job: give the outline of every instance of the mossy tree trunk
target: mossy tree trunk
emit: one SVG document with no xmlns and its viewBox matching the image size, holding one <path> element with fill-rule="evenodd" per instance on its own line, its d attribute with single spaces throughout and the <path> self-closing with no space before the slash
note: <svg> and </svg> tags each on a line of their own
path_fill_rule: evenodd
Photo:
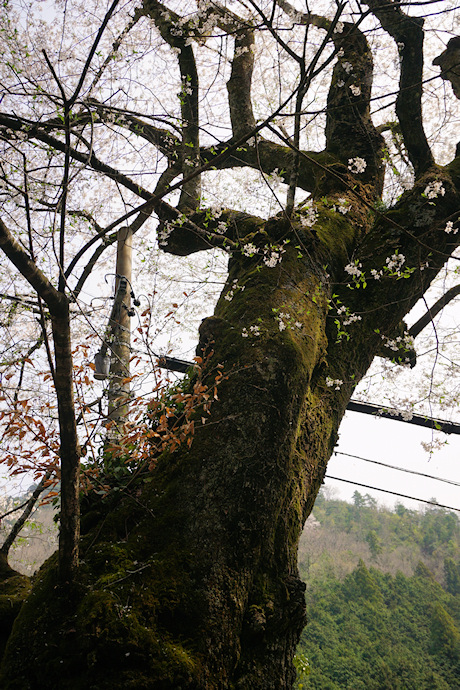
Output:
<svg viewBox="0 0 460 690">
<path fill-rule="evenodd" d="M 328 103 L 325 152 L 292 154 L 291 148 L 262 139 L 239 153 L 234 165 L 261 166 L 267 173 L 286 162 L 287 178 L 312 193 L 313 203 L 267 220 L 225 209 L 218 219 L 226 223 L 226 234 L 215 231 L 217 222 L 204 224 L 205 211 L 191 211 L 186 222 L 168 226 L 166 250 L 182 256 L 222 241 L 231 249 L 228 279 L 213 316 L 201 325 L 199 350 L 209 354 L 207 373 L 211 385 L 219 364 L 225 376 L 204 424 L 198 414 L 192 446 L 161 456 L 147 483 L 140 484 L 106 509 L 95 501 L 85 508 L 79 577 L 72 587 L 58 587 L 53 560 L 39 577 L 32 594 L 19 615 L 4 658 L 1 680 L 3 688 L 119 688 L 276 690 L 291 687 L 295 676 L 292 661 L 305 618 L 303 588 L 296 566 L 298 538 L 321 485 L 347 402 L 376 354 L 409 356 L 401 320 L 431 283 L 459 241 L 444 232 L 447 220 L 456 221 L 460 199 L 460 159 L 441 169 L 433 162 L 421 124 L 419 78 L 422 62 L 421 42 L 412 37 L 418 25 L 406 25 L 404 13 L 395 5 L 393 17 L 381 13 L 382 2 L 368 3 L 377 17 L 411 47 L 403 54 L 402 87 L 414 97 L 398 103 L 398 115 L 416 176 L 414 185 L 389 212 L 378 213 L 383 184 L 383 139 L 372 123 L 369 111 L 373 61 L 364 36 L 350 23 L 332 37 L 344 56 L 334 69 Z M 250 50 L 235 55 L 228 91 L 234 137 L 255 135 L 250 97 L 252 58 Z M 168 43 L 179 49 L 186 36 L 172 38 L 160 2 L 144 3 Z M 231 167 L 233 159 L 202 149 L 201 158 Z M 240 26 L 238 44 L 252 46 L 253 31 Z M 428 200 L 425 193 L 428 185 L 441 185 L 444 193 Z M 307 20 L 329 31 L 331 22 L 310 15 Z M 159 210 L 165 223 L 176 218 L 164 205 Z M 191 142 L 197 145 L 195 101 Z M 293 160 L 298 168 L 294 176 L 288 172 Z M 189 184 L 191 197 L 199 186 Z M 360 88 L 357 96 L 348 87 Z"/>
</svg>

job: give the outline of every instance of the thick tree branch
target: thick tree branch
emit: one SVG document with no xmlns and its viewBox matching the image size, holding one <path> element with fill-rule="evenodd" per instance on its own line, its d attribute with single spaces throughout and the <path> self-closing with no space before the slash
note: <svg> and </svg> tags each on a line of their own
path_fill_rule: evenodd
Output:
<svg viewBox="0 0 460 690">
<path fill-rule="evenodd" d="M 411 162 L 418 177 L 425 171 L 432 165 L 434 160 L 424 131 L 422 115 L 423 47 L 423 18 L 409 17 L 403 13 L 399 5 L 391 0 L 366 0 L 366 3 L 380 22 L 385 31 L 395 40 L 399 52 L 401 63 L 399 89 L 396 104 L 396 112 L 400 123 L 405 145 Z"/>
<path fill-rule="evenodd" d="M 233 136 L 239 138 L 255 127 L 255 119 L 252 106 L 251 93 L 251 88 L 254 60 L 254 31 L 249 27 L 238 31 L 235 36 L 234 53 L 230 78 L 227 83 L 227 88 Z"/>
<path fill-rule="evenodd" d="M 55 361 L 55 368 L 54 379 L 58 404 L 59 429 L 60 437 L 61 491 L 60 531 L 59 538 L 59 570 L 61 582 L 68 582 L 74 579 L 78 564 L 80 524 L 79 484 L 80 462 L 80 447 L 77 433 L 73 389 L 73 367 L 68 304 L 65 312 L 58 315 L 52 315 L 52 326 Z"/>
<path fill-rule="evenodd" d="M 328 101 L 326 127 L 326 150 L 337 156 L 346 165 L 351 158 L 361 157 L 365 162 L 367 167 L 359 179 L 373 182 L 377 196 L 382 192 L 384 169 L 381 162 L 384 141 L 372 122 L 370 115 L 370 103 L 373 73 L 373 60 L 365 35 L 358 29 L 363 17 L 355 24 L 338 21 L 344 6 L 339 4 L 333 20 L 309 13 L 300 13 L 286 0 L 280 0 L 279 5 L 295 22 L 307 26 L 313 25 L 327 32 L 323 45 L 332 39 L 336 55 L 338 59 L 333 71 L 333 75 L 328 95 Z M 321 51 L 317 51 L 312 64 L 309 68 L 309 74 L 314 70 Z"/>
<path fill-rule="evenodd" d="M 431 323 L 438 313 L 450 302 L 460 294 L 460 285 L 456 285 L 450 289 L 437 300 L 433 306 L 429 308 L 427 312 L 414 324 L 410 328 L 408 332 L 412 338 L 416 338 L 425 327 L 430 323 Z"/>
<path fill-rule="evenodd" d="M 350 159 L 361 158 L 365 161 L 366 167 L 361 179 L 372 181 L 377 195 L 382 193 L 384 169 L 382 163 L 383 137 L 379 134 L 370 117 L 370 103 L 373 75 L 373 58 L 366 39 L 362 32 L 353 25 L 344 22 L 341 34 L 334 34 L 335 45 L 339 49 L 337 62 L 334 68 L 328 99 L 326 130 L 327 150 L 338 156 L 343 163 L 347 164 Z"/>
<path fill-rule="evenodd" d="M 117 108 L 107 106 L 93 98 L 89 98 L 84 101 L 86 108 L 91 109 L 91 115 L 84 113 L 77 116 L 72 122 L 73 126 L 77 127 L 90 122 L 97 124 L 98 120 L 103 123 L 110 124 L 127 129 L 137 136 L 141 137 L 154 146 L 173 164 L 177 165 L 180 154 L 181 145 L 181 141 L 178 136 L 167 129 L 159 127 L 147 122 L 139 116 L 127 111 L 123 111 Z M 48 123 L 42 123 L 41 126 L 45 128 Z M 58 128 L 62 128 L 62 122 Z M 58 123 L 54 123 L 55 128 Z"/>
<path fill-rule="evenodd" d="M 181 157 L 184 179 L 191 168 L 199 168 L 200 164 L 199 134 L 198 81 L 198 73 L 192 46 L 190 44 L 191 37 L 185 20 L 156 0 L 146 0 L 144 4 L 145 10 L 153 19 L 163 39 L 172 47 L 178 50 L 178 60 L 181 77 L 181 85 L 180 102 L 182 122 L 182 144 Z M 201 176 L 197 175 L 191 179 L 185 179 L 181 189 L 181 193 L 178 208 L 185 211 L 195 209 L 199 203 L 201 192 Z"/>
</svg>

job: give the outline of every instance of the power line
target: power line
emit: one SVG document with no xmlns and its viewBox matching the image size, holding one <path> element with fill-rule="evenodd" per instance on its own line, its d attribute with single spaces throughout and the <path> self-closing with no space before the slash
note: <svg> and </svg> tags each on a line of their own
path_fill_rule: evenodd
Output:
<svg viewBox="0 0 460 690">
<path fill-rule="evenodd" d="M 347 483 L 361 487 L 382 492 L 396 496 L 421 502 L 432 506 L 460 512 L 460 508 L 456 508 L 437 503 L 427 500 L 403 494 L 360 483 L 353 481 L 326 475 L 324 479 L 330 479 Z"/>
<path fill-rule="evenodd" d="M 375 464 L 403 472 L 414 474 L 422 477 L 427 478 L 438 481 L 443 482 L 457 486 L 460 486 L 460 482 L 455 482 L 457 481 L 442 478 L 430 475 L 413 470 L 399 467 L 378 461 L 347 453 L 339 451 L 334 451 L 334 454 L 338 454 Z"/>
</svg>

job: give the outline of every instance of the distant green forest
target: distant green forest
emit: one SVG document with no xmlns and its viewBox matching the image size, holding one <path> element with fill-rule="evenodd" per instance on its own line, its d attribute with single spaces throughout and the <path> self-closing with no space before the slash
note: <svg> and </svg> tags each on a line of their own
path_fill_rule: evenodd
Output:
<svg viewBox="0 0 460 690">
<path fill-rule="evenodd" d="M 388 690 L 460 689 L 460 519 L 455 513 L 432 507 L 420 511 L 410 510 L 399 504 L 392 510 L 380 507 L 372 497 L 355 492 L 352 504 L 320 495 L 302 538 L 299 557 L 299 568 L 306 585 L 308 624 L 302 635 L 298 649 L 297 664 L 299 672 L 296 688 L 330 690 L 338 688 Z"/>
</svg>

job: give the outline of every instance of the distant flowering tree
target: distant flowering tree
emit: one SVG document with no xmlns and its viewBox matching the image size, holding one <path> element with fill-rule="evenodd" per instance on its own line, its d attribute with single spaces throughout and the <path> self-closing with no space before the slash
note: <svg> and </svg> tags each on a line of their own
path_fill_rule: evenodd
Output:
<svg viewBox="0 0 460 690">
<path fill-rule="evenodd" d="M 24 345 L 13 308 L 4 311 L 4 329 L 14 347 L 2 414 L 10 435 L 36 442 L 29 463 L 42 451 L 61 483 L 61 529 L 59 563 L 51 559 L 40 575 L 11 632 L 2 665 L 0 684 L 6 689 L 52 687 L 276 690 L 293 686 L 295 647 L 305 621 L 304 587 L 297 572 L 297 541 L 324 477 L 347 403 L 377 355 L 399 363 L 415 363 L 414 341 L 423 325 L 407 328 L 403 319 L 431 286 L 459 245 L 460 160 L 454 150 L 449 90 L 438 100 L 435 90 L 453 71 L 425 73 L 423 68 L 443 49 L 459 10 L 452 0 L 423 18 L 423 2 L 315 2 L 315 14 L 285 0 L 271 3 L 215 2 L 60 2 L 38 22 L 37 7 L 8 1 L 1 8 L 5 50 L 2 61 L 0 235 L 8 304 L 36 310 L 29 326 L 38 326 L 36 350 Z M 106 271 L 105 257 L 128 229 L 148 283 L 149 305 L 142 313 L 124 301 L 124 308 L 139 318 L 131 355 L 151 369 L 143 384 L 155 390 L 155 354 L 150 342 L 152 306 L 159 289 L 158 248 L 177 271 L 197 257 L 192 283 L 204 288 L 209 267 L 225 259 L 229 265 L 212 315 L 201 322 L 196 366 L 181 384 L 145 408 L 135 399 L 121 440 L 97 458 L 103 416 L 103 395 L 97 396 L 98 418 L 86 424 L 92 403 L 83 392 L 92 386 L 78 339 L 101 323 L 83 297 L 85 284 Z M 49 385 L 41 416 L 30 414 L 30 401 L 17 392 L 36 364 L 41 366 L 37 399 Z M 80 467 L 81 447 L 92 457 Z M 88 491 L 79 495 L 82 475 Z M 437 127 L 443 105 L 443 130 Z"/>
</svg>

